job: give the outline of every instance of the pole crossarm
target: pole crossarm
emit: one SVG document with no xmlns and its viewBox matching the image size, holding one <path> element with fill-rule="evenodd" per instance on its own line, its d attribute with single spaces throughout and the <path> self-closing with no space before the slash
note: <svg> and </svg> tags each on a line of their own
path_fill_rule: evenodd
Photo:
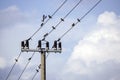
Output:
<svg viewBox="0 0 120 80">
<path fill-rule="evenodd" d="M 61 53 L 63 51 L 60 49 L 50 49 L 48 50 L 44 48 L 40 49 L 21 49 L 21 52 L 45 52 L 49 53 L 50 52 L 57 53 Z"/>
</svg>

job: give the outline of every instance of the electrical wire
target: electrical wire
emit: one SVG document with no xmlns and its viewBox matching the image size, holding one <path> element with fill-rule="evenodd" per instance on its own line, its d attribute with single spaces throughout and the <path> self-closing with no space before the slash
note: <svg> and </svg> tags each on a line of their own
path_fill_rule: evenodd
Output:
<svg viewBox="0 0 120 80">
<path fill-rule="evenodd" d="M 50 53 L 48 53 L 46 57 L 46 59 L 47 59 Z"/>
<path fill-rule="evenodd" d="M 79 0 L 79 1 L 67 14 L 62 18 L 61 19 L 55 26 L 52 26 L 52 30 L 49 30 L 51 31 L 45 34 L 43 39 L 41 40 L 45 40 L 45 39 L 49 34 L 50 36 L 50 32 L 51 33 L 63 22 L 74 9 L 84 0 Z"/>
<path fill-rule="evenodd" d="M 20 57 L 22 52 L 20 52 L 20 53 L 16 59 L 15 58 L 15 62 L 12 67 L 5 80 L 8 80 L 9 77 L 14 68 Z"/>
<path fill-rule="evenodd" d="M 76 26 L 80 21 L 81 23 L 82 18 L 83 20 L 95 7 L 103 0 L 100 0 L 89 10 L 79 19 L 77 19 L 78 21 L 77 22 L 72 24 L 72 27 L 63 34 L 58 40 L 61 40 L 68 32 L 74 28 L 74 26 Z M 19 80 L 27 67 L 30 62 L 32 57 L 33 57 L 34 53 L 33 54 L 28 60 L 28 62 L 22 72 L 18 79 Z M 80 3 L 82 0 L 80 0 L 78 4 L 77 2 L 77 5 L 73 7 L 71 11 L 63 18 L 63 20 L 77 7 Z M 20 52 L 20 54 L 16 60 L 16 61 L 8 75 L 9 76 L 5 79 L 7 80 L 16 63 L 18 60 L 21 54 Z M 32 79 L 33 80 L 39 71 L 40 67 L 39 69 L 36 69 L 36 73 L 34 75 Z M 32 38 L 41 28 L 40 28 L 30 37 Z M 62 20 L 54 27 L 57 28 L 58 26 L 62 21 Z M 47 37 L 50 33 L 53 33 L 51 32 L 55 29 L 53 29 L 48 33 Z M 52 16 L 54 16 L 57 11 L 54 13 L 53 14 Z M 59 10 L 64 4 L 63 5 L 62 4 L 60 8 L 57 9 Z M 49 54 L 45 57 L 47 58 L 49 55 Z M 50 17 L 48 20 L 49 22 Z M 45 25 L 47 23 L 46 21 Z M 68 0 L 66 0 L 66 1 L 67 1 Z"/>
<path fill-rule="evenodd" d="M 35 51 L 30 58 L 29 58 L 27 63 L 20 75 L 18 79 L 19 80 L 20 80 L 21 77 L 29 64 L 35 53 Z"/>
<path fill-rule="evenodd" d="M 41 63 L 38 67 L 38 69 L 36 69 L 36 73 L 33 75 L 32 80 L 34 80 L 34 79 L 41 68 Z"/>
<path fill-rule="evenodd" d="M 34 79 L 36 76 L 38 72 L 36 70 L 36 72 L 32 78 L 31 80 L 35 80 Z"/>
<path fill-rule="evenodd" d="M 69 29 L 59 38 L 58 39 L 57 41 L 60 41 L 72 28 L 73 30 L 73 27 L 77 25 L 84 17 L 85 19 L 85 15 L 86 17 L 88 13 L 89 14 L 99 3 L 103 0 L 100 0 L 89 10 L 79 19 L 77 19 L 77 22 L 72 24 L 72 27 Z M 49 52 L 46 57 L 46 60 L 48 58 L 49 54 Z"/>
<path fill-rule="evenodd" d="M 52 15 L 53 16 L 58 12 L 56 11 L 60 11 L 58 10 L 69 0 L 65 0 L 60 6 Z"/>
<path fill-rule="evenodd" d="M 52 18 L 62 7 L 68 0 L 65 0 L 56 10 L 50 17 L 52 17 L 50 18 L 49 18 L 37 29 L 29 39 L 32 39 L 35 34 L 39 31 L 40 31 L 41 28 Z"/>
<path fill-rule="evenodd" d="M 72 24 L 71 28 L 69 29 L 59 38 L 58 39 L 57 41 L 59 41 L 70 31 L 75 27 L 73 26 L 76 26 L 80 21 L 81 23 L 82 18 L 83 20 L 95 7 L 103 0 L 100 0 L 89 10 L 79 19 L 77 19 L 77 22 Z"/>
</svg>

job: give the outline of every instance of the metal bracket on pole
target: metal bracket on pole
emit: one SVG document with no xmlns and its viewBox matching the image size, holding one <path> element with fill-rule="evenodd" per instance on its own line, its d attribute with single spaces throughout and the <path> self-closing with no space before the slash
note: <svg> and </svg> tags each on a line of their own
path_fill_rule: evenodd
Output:
<svg viewBox="0 0 120 80">
<path fill-rule="evenodd" d="M 40 49 L 21 49 L 22 52 L 45 52 L 50 53 L 48 52 L 57 53 L 61 53 L 63 51 L 60 49 L 55 50 L 57 49 L 51 49 L 47 50 L 44 48 Z"/>
</svg>

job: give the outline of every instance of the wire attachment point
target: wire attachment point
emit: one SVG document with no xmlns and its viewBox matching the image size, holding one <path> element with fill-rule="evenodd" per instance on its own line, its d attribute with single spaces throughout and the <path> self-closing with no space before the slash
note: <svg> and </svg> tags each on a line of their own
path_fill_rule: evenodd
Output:
<svg viewBox="0 0 120 80">
<path fill-rule="evenodd" d="M 45 41 L 45 37 L 41 40 L 44 41 Z"/>
<path fill-rule="evenodd" d="M 60 37 L 57 41 L 59 42 L 61 40 Z"/>
</svg>

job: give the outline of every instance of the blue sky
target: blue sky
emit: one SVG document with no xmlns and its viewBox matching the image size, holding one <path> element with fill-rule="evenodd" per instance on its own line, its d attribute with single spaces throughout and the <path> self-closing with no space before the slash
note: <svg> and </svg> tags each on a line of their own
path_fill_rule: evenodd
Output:
<svg viewBox="0 0 120 80">
<path fill-rule="evenodd" d="M 56 54 L 52 53 L 48 56 L 47 61 L 47 80 L 103 80 L 119 80 L 120 78 L 120 53 L 119 55 L 120 49 L 120 9 L 119 0 L 102 0 L 102 2 L 88 15 L 70 32 L 62 39 L 63 50 L 61 54 Z M 21 49 L 20 44 L 21 41 L 26 39 L 32 35 L 38 28 L 41 23 L 42 16 L 43 14 L 47 15 L 51 15 L 60 5 L 64 0 L 15 0 L 17 1 L 11 0 L 1 0 L 0 3 L 0 38 L 1 36 L 0 43 L 0 77 L 2 80 L 6 80 L 5 79 L 11 67 L 14 63 L 14 60 L 18 55 Z M 51 45 L 52 45 L 54 40 L 58 39 L 66 30 L 68 30 L 73 22 L 76 22 L 76 19 L 79 18 L 84 15 L 87 10 L 95 4 L 98 0 L 83 0 L 83 2 L 66 18 L 65 22 L 61 23 L 59 27 L 51 34 L 45 39 L 49 40 Z M 39 39 L 41 39 L 45 33 L 50 31 L 52 26 L 56 25 L 60 20 L 61 17 L 62 19 L 79 0 L 68 0 L 67 2 L 49 22 L 45 25 L 43 29 L 36 34 L 30 42 L 30 46 L 31 48 L 35 48 Z M 21 72 L 26 64 L 28 60 L 27 59 L 33 54 L 24 52 L 21 56 L 15 68 L 9 78 L 9 80 L 17 80 Z M 28 67 L 25 71 L 26 72 L 22 75 L 21 80 L 30 80 L 36 71 L 35 70 L 39 64 L 40 62 L 40 54 L 36 53 Z M 38 74 L 34 80 L 38 80 L 40 78 L 40 74 Z"/>
</svg>

